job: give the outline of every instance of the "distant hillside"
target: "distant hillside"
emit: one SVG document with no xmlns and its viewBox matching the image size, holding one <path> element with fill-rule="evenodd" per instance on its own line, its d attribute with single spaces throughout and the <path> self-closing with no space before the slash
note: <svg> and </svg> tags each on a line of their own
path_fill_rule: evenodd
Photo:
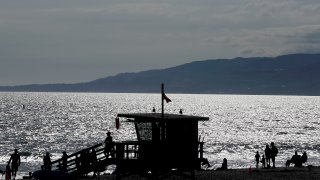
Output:
<svg viewBox="0 0 320 180">
<path fill-rule="evenodd" d="M 320 95 L 320 54 L 295 54 L 291 55 L 286 55 L 273 58 L 242 58 L 210 60 L 198 61 L 170 68 L 158 70 L 152 70 L 135 73 L 124 73 L 100 79 L 85 83 L 71 84 L 53 84 L 0 87 L 0 91 L 41 91 L 88 92 L 159 92 L 161 82 L 165 83 L 166 91 L 170 93 L 193 93 L 238 94 L 262 94 L 285 95 Z"/>
</svg>

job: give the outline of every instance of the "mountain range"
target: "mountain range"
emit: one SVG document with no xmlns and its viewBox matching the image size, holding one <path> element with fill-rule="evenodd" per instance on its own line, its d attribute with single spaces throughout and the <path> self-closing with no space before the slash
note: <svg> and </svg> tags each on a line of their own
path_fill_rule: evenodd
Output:
<svg viewBox="0 0 320 180">
<path fill-rule="evenodd" d="M 110 92 L 133 93 L 160 93 L 160 83 L 165 83 L 166 92 L 173 93 L 185 93 L 240 94 L 254 94 L 277 95 L 320 95 L 320 54 L 293 54 L 274 57 L 259 57 L 245 58 L 223 59 L 197 61 L 170 68 L 144 71 L 133 73 L 123 73 L 113 76 L 102 78 L 88 82 L 71 84 L 39 84 L 15 86 L 0 86 L 0 91 L 16 91 L 49 92 Z"/>
</svg>

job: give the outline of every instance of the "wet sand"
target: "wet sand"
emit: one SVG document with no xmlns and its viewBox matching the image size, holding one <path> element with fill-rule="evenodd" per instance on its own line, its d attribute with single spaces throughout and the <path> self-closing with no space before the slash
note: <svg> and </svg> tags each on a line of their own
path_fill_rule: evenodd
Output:
<svg viewBox="0 0 320 180">
<path fill-rule="evenodd" d="M 200 171 L 195 171 L 195 180 L 206 180 L 210 179 L 219 180 L 241 180 L 245 179 L 252 180 L 281 180 L 285 179 L 296 180 L 313 180 L 320 179 L 320 167 L 305 167 L 299 168 L 291 167 L 287 168 L 283 167 L 278 168 L 262 169 L 254 169 L 256 168 L 248 169 L 232 169 L 225 171 L 206 170 Z M 102 175 L 95 178 L 90 177 L 84 178 L 78 178 L 81 180 L 112 180 L 116 179 L 116 176 L 111 174 L 112 175 Z M 145 180 L 152 179 L 151 175 L 148 177 L 136 175 L 129 175 L 131 176 L 126 176 L 119 178 L 125 180 Z M 179 176 L 181 175 L 172 175 L 163 179 L 169 180 L 177 180 L 190 179 L 190 178 Z M 190 175 L 190 173 L 185 173 L 185 175 Z"/>
</svg>

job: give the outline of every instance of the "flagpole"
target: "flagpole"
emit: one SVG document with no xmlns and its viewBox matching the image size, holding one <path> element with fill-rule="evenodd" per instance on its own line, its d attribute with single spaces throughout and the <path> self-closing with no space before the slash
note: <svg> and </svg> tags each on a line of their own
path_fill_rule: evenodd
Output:
<svg viewBox="0 0 320 180">
<path fill-rule="evenodd" d="M 161 87 L 161 101 L 162 105 L 160 106 L 162 106 L 161 113 L 161 117 L 164 121 L 164 85 L 162 82 Z M 161 139 L 163 140 L 167 139 L 165 138 L 166 136 L 165 123 L 163 122 L 161 122 Z"/>
<path fill-rule="evenodd" d="M 161 100 L 162 106 L 161 113 L 161 117 L 164 118 L 164 96 L 163 98 L 164 94 L 164 85 L 162 82 L 161 87 Z"/>
</svg>

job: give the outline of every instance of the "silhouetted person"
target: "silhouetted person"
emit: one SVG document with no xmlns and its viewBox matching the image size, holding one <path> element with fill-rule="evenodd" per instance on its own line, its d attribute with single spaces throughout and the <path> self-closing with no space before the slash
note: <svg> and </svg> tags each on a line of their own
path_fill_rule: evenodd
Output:
<svg viewBox="0 0 320 180">
<path fill-rule="evenodd" d="M 228 169 L 227 166 L 227 159 L 225 158 L 224 157 L 223 162 L 221 168 L 216 169 L 219 170 L 227 170 Z"/>
<path fill-rule="evenodd" d="M 290 163 L 296 164 L 293 166 L 297 167 L 301 167 L 302 165 L 301 161 L 301 157 L 302 156 L 298 155 L 297 151 L 295 151 L 295 155 L 293 155 L 290 161 Z"/>
<path fill-rule="evenodd" d="M 15 149 L 13 154 L 11 156 L 8 163 L 9 166 L 11 161 L 11 165 L 12 175 L 14 178 L 15 179 L 17 171 L 18 171 L 18 167 L 19 167 L 21 163 L 20 154 L 19 156 L 18 151 L 19 150 Z"/>
<path fill-rule="evenodd" d="M 207 168 L 211 167 L 211 166 L 207 158 L 203 158 L 201 159 L 200 159 L 202 167 L 203 166 L 207 166 Z"/>
<path fill-rule="evenodd" d="M 308 159 L 307 154 L 304 150 L 302 157 L 301 155 L 301 163 L 306 163 Z"/>
<path fill-rule="evenodd" d="M 298 151 L 295 151 L 295 155 L 293 155 L 291 159 L 286 161 L 286 167 L 289 167 L 292 162 L 294 165 L 294 167 L 302 167 L 302 164 L 306 162 L 307 162 L 308 157 L 307 156 L 306 152 L 304 152 L 302 156 L 298 155 L 297 152 Z"/>
<path fill-rule="evenodd" d="M 220 167 L 224 170 L 225 170 L 229 169 L 227 167 L 227 159 L 225 157 L 223 160 L 222 167 Z"/>
<path fill-rule="evenodd" d="M 6 165 L 6 170 L 4 171 L 5 175 L 5 180 L 11 180 L 11 177 L 12 171 L 9 164 Z"/>
<path fill-rule="evenodd" d="M 179 112 L 179 114 L 183 114 L 182 109 L 180 109 Z"/>
<path fill-rule="evenodd" d="M 275 157 L 277 156 L 278 152 L 278 150 L 274 144 L 274 142 L 271 142 L 271 157 L 273 165 L 273 168 L 275 168 Z"/>
<path fill-rule="evenodd" d="M 270 149 L 268 144 L 267 143 L 265 150 L 266 162 L 268 169 L 270 167 L 270 163 L 271 153 L 271 149 Z"/>
<path fill-rule="evenodd" d="M 153 107 L 152 112 L 155 113 L 156 112 L 155 107 Z"/>
<path fill-rule="evenodd" d="M 285 167 L 290 167 L 291 159 L 289 160 L 287 160 L 285 164 Z"/>
<path fill-rule="evenodd" d="M 67 164 L 68 156 L 66 152 L 64 151 L 63 150 L 62 161 L 62 169 L 60 170 L 65 171 L 67 171 Z"/>
<path fill-rule="evenodd" d="M 46 154 L 43 158 L 44 170 L 51 170 L 51 160 L 49 152 L 46 152 Z"/>
<path fill-rule="evenodd" d="M 260 160 L 260 156 L 258 151 L 257 151 L 255 156 L 256 164 L 256 168 L 258 168 Z"/>
<path fill-rule="evenodd" d="M 263 154 L 261 159 L 262 167 L 262 168 L 266 168 L 266 165 L 265 167 L 266 163 L 266 160 L 264 155 Z"/>
<path fill-rule="evenodd" d="M 113 159 L 113 139 L 110 132 L 107 132 L 107 136 L 104 142 L 105 144 L 104 155 L 105 153 L 106 158 L 108 158 L 110 154 Z"/>
</svg>

